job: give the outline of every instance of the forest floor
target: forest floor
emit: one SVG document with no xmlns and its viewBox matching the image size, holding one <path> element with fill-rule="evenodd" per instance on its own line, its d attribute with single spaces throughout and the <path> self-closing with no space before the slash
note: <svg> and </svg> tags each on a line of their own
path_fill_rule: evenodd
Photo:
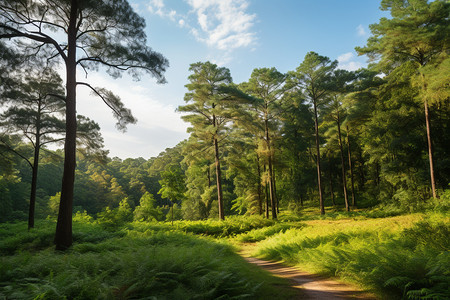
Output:
<svg viewBox="0 0 450 300">
<path fill-rule="evenodd" d="M 377 299 L 375 296 L 360 290 L 357 287 L 328 278 L 323 277 L 303 271 L 295 267 L 292 267 L 285 265 L 281 262 L 262 260 L 251 256 L 251 253 L 257 244 L 253 243 L 244 243 L 240 245 L 241 249 L 238 253 L 249 263 L 256 265 L 265 270 L 278 277 L 289 279 L 291 283 L 291 288 L 297 291 L 294 299 L 315 299 L 326 300 L 359 299 Z"/>
</svg>

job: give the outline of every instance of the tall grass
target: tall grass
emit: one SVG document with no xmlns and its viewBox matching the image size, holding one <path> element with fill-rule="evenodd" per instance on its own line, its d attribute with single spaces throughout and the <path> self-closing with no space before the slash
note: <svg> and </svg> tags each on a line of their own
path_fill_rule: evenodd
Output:
<svg viewBox="0 0 450 300">
<path fill-rule="evenodd" d="M 162 230 L 170 226 L 162 224 L 159 230 L 149 229 L 154 225 L 142 223 L 133 223 L 113 233 L 95 222 L 74 223 L 74 245 L 70 251 L 62 253 L 53 251 L 52 243 L 54 228 L 54 222 L 44 222 L 39 224 L 38 228 L 27 233 L 25 224 L 0 225 L 0 299 L 218 299 L 275 298 L 280 296 L 271 284 L 286 285 L 285 281 L 271 277 L 246 263 L 224 242 L 218 243 L 208 237 L 197 237 L 178 230 Z M 193 225 L 186 224 L 186 229 Z M 291 296 L 286 294 L 286 300 Z M 10 232 L 16 230 L 14 234 Z"/>
<path fill-rule="evenodd" d="M 223 221 L 216 220 L 188 221 L 174 221 L 173 227 L 170 222 L 149 222 L 134 222 L 127 225 L 134 231 L 152 231 L 156 232 L 161 231 L 175 231 L 195 234 L 200 235 L 209 236 L 217 238 L 232 237 L 238 234 L 248 232 L 254 229 L 267 227 L 274 224 L 274 221 L 257 216 L 251 216 L 247 217 L 241 216 L 229 216 Z"/>
<path fill-rule="evenodd" d="M 257 250 L 258 255 L 271 259 L 283 260 L 289 263 L 299 265 L 304 269 L 329 276 L 338 276 L 359 284 L 367 289 L 371 289 L 388 298 L 397 299 L 448 299 L 450 295 L 450 258 L 449 254 L 450 244 L 450 230 L 449 219 L 445 215 L 435 214 L 425 218 L 419 214 L 382 219 L 323 221 L 306 221 L 309 226 L 298 229 L 291 229 L 262 241 Z"/>
</svg>

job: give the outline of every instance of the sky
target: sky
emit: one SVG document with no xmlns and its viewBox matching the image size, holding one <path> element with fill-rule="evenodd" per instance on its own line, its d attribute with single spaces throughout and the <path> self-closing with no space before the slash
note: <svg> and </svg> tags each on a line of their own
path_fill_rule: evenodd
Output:
<svg viewBox="0 0 450 300">
<path fill-rule="evenodd" d="M 235 83 L 247 81 L 255 68 L 274 67 L 282 73 L 296 69 L 310 50 L 339 62 L 339 68 L 353 70 L 367 65 L 367 57 L 359 57 L 353 48 L 364 45 L 370 35 L 369 24 L 377 23 L 381 17 L 389 17 L 388 13 L 380 10 L 380 0 L 129 0 L 135 11 L 146 20 L 146 31 L 149 47 L 167 57 L 170 65 L 165 74 L 167 84 L 157 84 L 155 79 L 150 76 L 144 76 L 137 83 L 127 76 L 115 80 L 101 72 L 85 74 L 80 70 L 78 76 L 92 85 L 106 88 L 117 94 L 138 120 L 137 124 L 129 124 L 126 133 L 117 131 L 112 113 L 101 100 L 91 95 L 87 87 L 80 86 L 77 91 L 77 112 L 98 122 L 110 157 L 118 157 L 122 159 L 142 157 L 148 159 L 188 138 L 186 130 L 189 125 L 182 121 L 176 107 L 186 104 L 183 99 L 187 90 L 184 86 L 188 83 L 189 67 L 192 63 L 209 61 L 229 69 Z"/>
</svg>

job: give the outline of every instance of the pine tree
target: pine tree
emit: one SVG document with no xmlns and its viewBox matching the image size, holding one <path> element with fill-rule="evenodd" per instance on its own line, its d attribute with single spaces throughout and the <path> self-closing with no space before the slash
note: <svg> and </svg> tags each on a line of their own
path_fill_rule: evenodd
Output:
<svg viewBox="0 0 450 300">
<path fill-rule="evenodd" d="M 421 89 L 420 95 L 423 101 L 425 116 L 432 195 L 436 198 L 436 185 L 433 155 L 433 143 L 429 109 L 430 101 L 429 86 L 433 84 L 432 78 L 426 71 L 429 65 L 434 65 L 433 68 L 438 68 L 438 65 L 447 59 L 448 55 L 450 37 L 448 33 L 450 29 L 448 19 L 450 11 L 450 5 L 449 1 L 436 0 L 432 2 L 425 0 L 382 0 L 381 5 L 381 10 L 390 10 L 392 19 L 382 18 L 379 23 L 370 25 L 373 36 L 369 38 L 365 47 L 357 47 L 356 50 L 361 54 L 367 54 L 372 60 L 376 61 L 378 70 L 387 73 L 407 62 L 413 62 L 416 68 L 416 72 Z M 445 73 L 438 76 L 448 80 L 448 68 Z"/>
<path fill-rule="evenodd" d="M 125 71 L 138 78 L 142 71 L 157 78 L 159 82 L 164 82 L 163 74 L 169 63 L 162 55 L 151 50 L 146 44 L 146 37 L 144 31 L 145 22 L 133 10 L 126 0 L 113 1 L 79 0 L 12 1 L 2 0 L 0 4 L 0 39 L 9 39 L 17 42 L 16 47 L 29 55 L 37 51 L 49 60 L 58 59 L 64 64 L 66 72 L 66 133 L 64 151 L 64 169 L 61 192 L 61 200 L 55 237 L 56 248 L 63 251 L 72 245 L 72 213 L 76 158 L 76 135 L 77 129 L 76 106 L 76 86 L 81 85 L 89 87 L 111 108 L 118 119 L 117 128 L 124 129 L 126 124 L 136 122 L 129 110 L 125 108 L 119 98 L 104 89 L 92 87 L 89 83 L 77 81 L 76 71 L 78 66 L 86 70 L 95 70 L 102 65 L 111 76 L 118 77 Z"/>
<path fill-rule="evenodd" d="M 222 176 L 219 146 L 219 141 L 224 138 L 224 132 L 227 130 L 226 125 L 231 119 L 234 113 L 230 106 L 229 95 L 223 92 L 223 88 L 233 82 L 229 70 L 218 66 L 209 62 L 198 62 L 191 65 L 189 70 L 193 73 L 189 77 L 190 83 L 186 85 L 189 91 L 184 98 L 186 105 L 178 107 L 178 111 L 188 113 L 187 115 L 182 116 L 182 119 L 188 122 L 193 126 L 188 129 L 197 141 L 204 141 L 208 147 L 212 146 L 214 150 L 214 156 L 216 175 L 216 180 L 219 214 L 219 219 L 223 220 L 225 217 L 224 213 L 222 183 Z"/>
<path fill-rule="evenodd" d="M 321 173 L 320 144 L 319 127 L 319 106 L 326 102 L 329 91 L 330 77 L 337 65 L 337 61 L 332 61 L 327 57 L 321 56 L 314 52 L 310 52 L 306 54 L 303 62 L 297 67 L 296 71 L 290 72 L 289 85 L 302 91 L 303 93 L 313 106 L 314 115 L 316 150 L 316 162 L 318 183 L 319 199 L 320 210 L 321 214 L 325 213 L 323 197 L 323 191 Z"/>
</svg>

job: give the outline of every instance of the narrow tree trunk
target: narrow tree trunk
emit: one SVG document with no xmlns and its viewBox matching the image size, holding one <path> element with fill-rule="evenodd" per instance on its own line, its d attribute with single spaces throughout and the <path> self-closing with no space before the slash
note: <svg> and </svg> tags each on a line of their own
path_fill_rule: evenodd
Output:
<svg viewBox="0 0 450 300">
<path fill-rule="evenodd" d="M 347 211 L 351 211 L 349 206 L 347 189 L 346 184 L 346 174 L 344 158 L 343 153 L 342 139 L 341 135 L 340 124 L 340 119 L 339 110 L 337 113 L 337 120 L 338 134 L 339 146 L 340 150 L 341 166 L 342 173 L 343 191 L 344 195 L 345 205 Z"/>
<path fill-rule="evenodd" d="M 349 169 L 350 169 L 351 181 L 351 189 L 352 203 L 352 207 L 356 208 L 356 199 L 354 189 L 354 179 L 353 168 L 350 143 L 350 136 L 349 129 L 348 125 L 346 126 L 347 136 L 348 155 Z"/>
<path fill-rule="evenodd" d="M 266 219 L 269 219 L 269 209 L 270 205 L 269 204 L 269 200 L 268 179 L 266 179 L 265 190 L 265 215 Z M 266 173 L 266 165 L 264 165 L 264 173 Z"/>
<path fill-rule="evenodd" d="M 429 113 L 428 102 L 426 98 L 424 102 L 425 110 L 426 129 L 427 133 L 428 151 L 429 158 L 430 172 L 431 185 L 433 198 L 437 198 L 435 183 L 434 167 L 433 156 L 432 142 L 431 133 L 431 127 L 429 117 Z"/>
<path fill-rule="evenodd" d="M 330 154 L 329 161 L 329 174 L 330 190 L 330 194 L 332 202 L 333 207 L 335 207 L 336 206 L 334 194 L 333 184 L 332 175 L 331 160 L 331 156 Z"/>
<path fill-rule="evenodd" d="M 270 199 L 272 214 L 272 219 L 277 219 L 277 213 L 275 199 L 274 187 L 272 175 L 273 174 L 272 155 L 271 156 L 270 138 L 267 118 L 265 118 L 265 131 L 267 147 L 269 153 L 268 160 L 268 165 L 269 171 L 268 169 L 269 185 Z"/>
<path fill-rule="evenodd" d="M 219 213 L 219 217 L 220 221 L 225 219 L 223 203 L 223 195 L 221 181 L 221 173 L 219 155 L 218 142 L 216 137 L 214 137 L 215 160 L 216 171 L 217 187 L 218 201 Z"/>
<path fill-rule="evenodd" d="M 272 181 L 273 179 L 274 194 L 275 198 L 276 210 L 277 214 L 279 214 L 279 199 L 277 195 L 276 182 L 276 178 L 275 171 L 273 168 Z M 274 157 L 273 160 L 274 162 Z"/>
<path fill-rule="evenodd" d="M 66 134 L 64 150 L 65 155 L 64 160 L 64 168 L 62 182 L 60 203 L 54 243 L 57 250 L 65 250 L 72 245 L 72 218 L 73 196 L 76 161 L 76 132 L 77 128 L 76 115 L 76 36 L 77 32 L 76 25 L 78 8 L 77 7 L 77 0 L 71 0 L 71 7 L 68 31 L 68 53 L 66 61 L 66 73 L 67 77 L 66 86 Z"/>
<path fill-rule="evenodd" d="M 258 154 L 256 154 L 257 171 L 258 175 L 258 203 L 259 215 L 261 215 L 263 214 L 262 205 L 262 195 L 261 176 L 261 170 L 259 158 Z"/>
<path fill-rule="evenodd" d="M 211 187 L 211 181 L 210 168 L 210 164 L 208 164 L 207 173 L 208 184 L 208 188 Z"/>
<path fill-rule="evenodd" d="M 35 210 L 36 197 L 37 183 L 38 170 L 39 164 L 40 141 L 40 106 L 38 110 L 36 129 L 36 135 L 34 151 L 34 159 L 32 167 L 32 178 L 31 182 L 30 201 L 29 207 L 28 226 L 28 230 L 34 228 Z"/>
<path fill-rule="evenodd" d="M 380 184 L 380 165 L 378 161 L 376 161 L 375 164 L 376 172 L 375 176 L 376 176 L 375 180 L 377 188 Z"/>
<path fill-rule="evenodd" d="M 32 167 L 32 178 L 31 182 L 30 201 L 29 207 L 28 226 L 28 230 L 34 227 L 35 211 L 36 195 L 37 185 L 37 181 L 39 162 L 39 156 L 41 144 L 40 145 L 41 129 L 41 118 L 42 98 L 38 98 L 38 109 L 36 121 L 35 125 L 36 129 L 35 135 L 34 156 Z"/>
<path fill-rule="evenodd" d="M 321 174 L 320 155 L 320 142 L 319 138 L 318 121 L 317 106 L 315 98 L 313 102 L 314 108 L 315 133 L 316 147 L 316 156 L 317 154 L 316 163 L 317 170 L 318 184 L 319 198 L 320 212 L 321 214 L 325 214 L 324 204 L 322 192 Z"/>
</svg>

